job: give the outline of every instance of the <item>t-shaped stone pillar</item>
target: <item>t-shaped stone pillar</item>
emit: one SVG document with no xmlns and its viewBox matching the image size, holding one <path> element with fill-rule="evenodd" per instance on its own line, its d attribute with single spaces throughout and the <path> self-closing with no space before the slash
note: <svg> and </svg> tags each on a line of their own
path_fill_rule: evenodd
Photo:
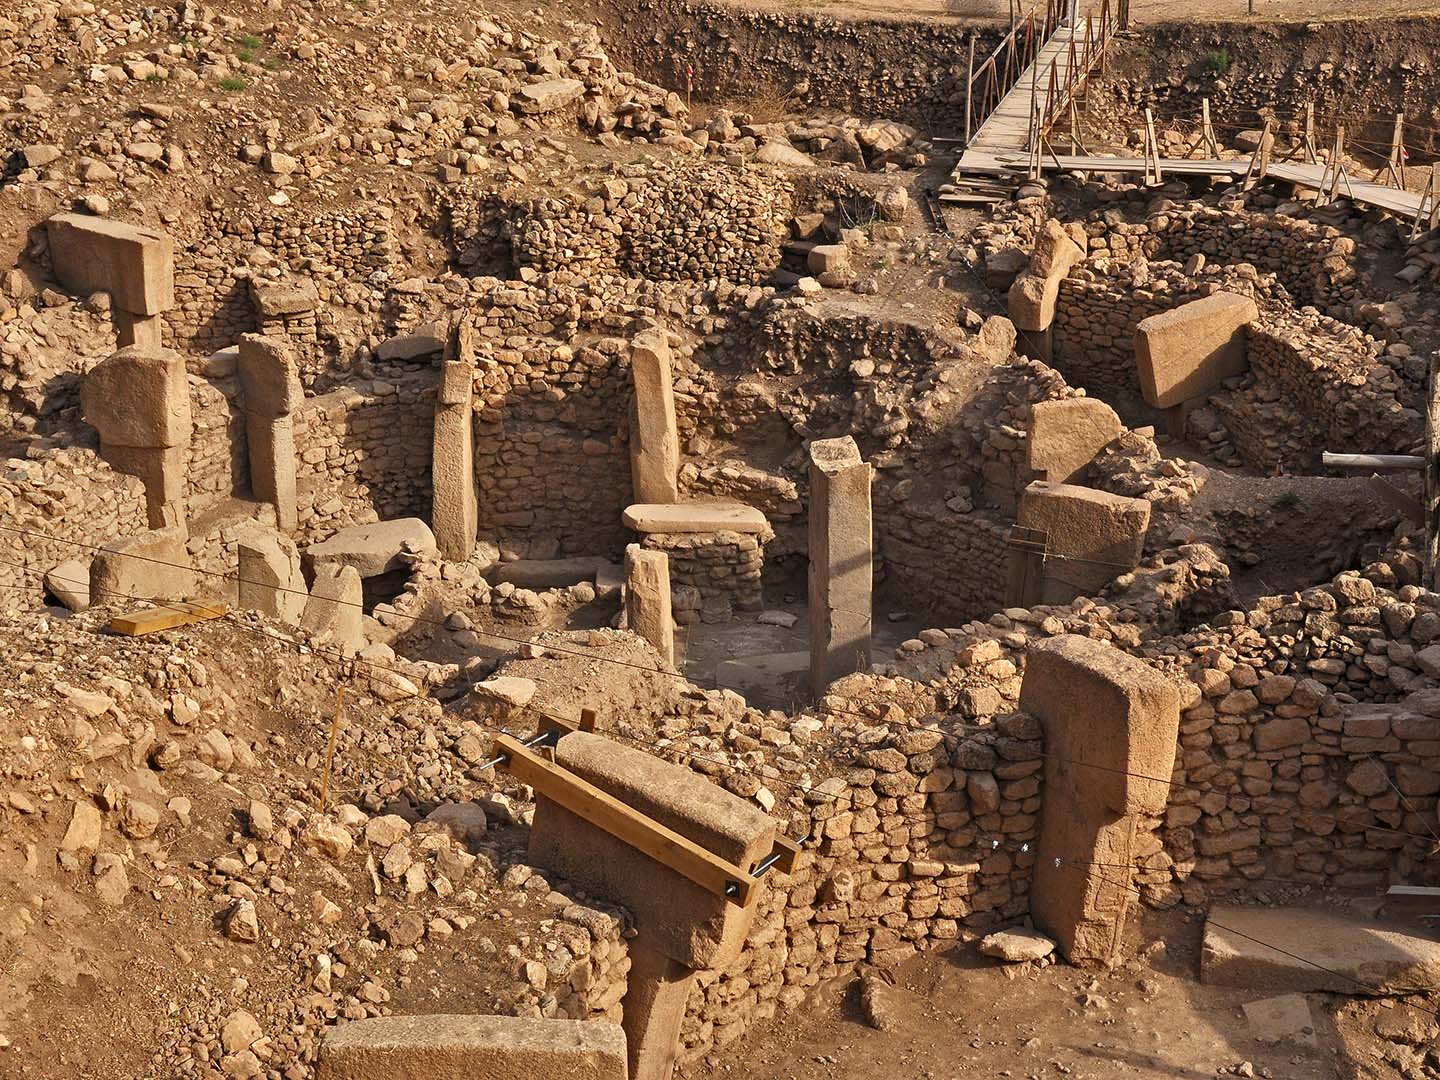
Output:
<svg viewBox="0 0 1440 1080">
<path fill-rule="evenodd" d="M 634 502 L 656 504 L 678 502 L 679 445 L 669 344 L 663 330 L 649 329 L 637 334 L 631 345 L 632 396 L 630 442 Z"/>
<path fill-rule="evenodd" d="M 634 917 L 638 935 L 631 944 L 627 995 L 622 1002 L 632 1080 L 669 1080 L 678 1048 L 680 1026 L 696 968 L 724 967 L 738 955 L 753 920 L 755 904 L 739 907 L 538 793 L 530 838 L 529 861 L 552 869 L 586 891 L 625 906 Z M 772 850 L 778 824 L 754 806 L 687 769 L 591 733 L 571 732 L 557 741 L 555 763 L 720 857 L 747 871 Z"/>
<path fill-rule="evenodd" d="M 122 349 L 92 368 L 82 383 L 82 408 L 87 421 L 99 431 L 102 456 L 120 471 L 139 477 L 145 485 L 148 523 L 152 529 L 176 528 L 185 531 L 185 477 L 192 426 L 188 380 L 183 358 L 172 350 L 134 346 Z"/>
<path fill-rule="evenodd" d="M 279 531 L 288 534 L 298 527 L 293 413 L 304 399 L 293 352 L 287 341 L 249 333 L 240 339 L 238 369 L 244 400 L 252 493 L 257 500 L 274 505 Z"/>
<path fill-rule="evenodd" d="M 447 357 L 442 364 L 433 431 L 432 456 L 432 528 L 440 554 L 447 560 L 457 562 L 466 560 L 474 548 L 478 525 L 474 469 L 473 424 L 472 402 L 475 360 L 470 324 L 463 319 L 452 333 Z"/>
<path fill-rule="evenodd" d="M 667 664 L 674 664 L 674 624 L 672 610 L 668 555 L 662 551 L 642 549 L 639 544 L 629 544 L 626 550 L 625 614 L 627 626 L 655 647 Z"/>
<path fill-rule="evenodd" d="M 1037 718 L 1044 728 L 1046 758 L 1043 807 L 1036 869 L 1030 892 L 1030 911 L 1036 925 L 1055 938 L 1071 963 L 1113 964 L 1126 918 L 1134 900 L 1133 871 L 1119 868 L 1135 865 L 1136 816 L 1161 814 L 1167 803 L 1179 729 L 1180 693 L 1177 687 L 1149 665 L 1110 644 L 1068 634 L 1030 645 L 1020 700 L 1021 709 Z"/>
<path fill-rule="evenodd" d="M 853 437 L 813 441 L 810 446 L 809 549 L 810 691 L 818 698 L 837 677 L 868 669 L 871 662 L 871 629 L 873 566 L 871 506 L 871 466 L 862 459 Z"/>
<path fill-rule="evenodd" d="M 69 291 L 83 293 L 102 291 L 109 293 L 118 347 L 140 346 L 158 348 L 161 344 L 161 315 L 174 307 L 173 241 L 164 231 L 103 218 L 78 214 L 57 214 L 46 222 L 52 265 L 55 275 Z"/>
</svg>

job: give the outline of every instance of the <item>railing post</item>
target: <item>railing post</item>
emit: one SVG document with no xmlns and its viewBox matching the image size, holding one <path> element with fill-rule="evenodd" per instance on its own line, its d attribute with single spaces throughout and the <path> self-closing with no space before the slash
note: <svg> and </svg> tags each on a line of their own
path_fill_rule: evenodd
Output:
<svg viewBox="0 0 1440 1080">
<path fill-rule="evenodd" d="M 972 102 L 974 71 L 975 35 L 972 31 L 969 42 L 966 89 L 965 148 L 969 147 L 972 129 Z"/>
</svg>

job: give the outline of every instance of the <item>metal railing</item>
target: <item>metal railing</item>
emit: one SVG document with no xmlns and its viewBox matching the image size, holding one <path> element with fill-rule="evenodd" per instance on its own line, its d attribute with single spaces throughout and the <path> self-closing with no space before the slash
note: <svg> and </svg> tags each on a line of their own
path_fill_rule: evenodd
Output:
<svg viewBox="0 0 1440 1080">
<path fill-rule="evenodd" d="M 1060 26 L 1065 16 L 1066 0 L 1039 0 L 1026 16 L 1016 22 L 990 55 L 976 68 L 974 64 L 974 37 L 971 38 L 966 100 L 965 146 L 969 144 L 974 133 L 989 117 L 1035 61 L 1040 50 Z"/>
</svg>

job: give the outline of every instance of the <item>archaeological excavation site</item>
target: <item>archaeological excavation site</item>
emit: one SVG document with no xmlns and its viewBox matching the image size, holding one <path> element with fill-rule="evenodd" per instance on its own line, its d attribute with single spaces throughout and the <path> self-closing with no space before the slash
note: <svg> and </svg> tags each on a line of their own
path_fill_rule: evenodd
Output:
<svg viewBox="0 0 1440 1080">
<path fill-rule="evenodd" d="M 0 0 L 0 1076 L 7 1080 L 1159 1080 L 1440 1080 L 1440 12 L 1417 0 L 547 0 Z"/>
</svg>

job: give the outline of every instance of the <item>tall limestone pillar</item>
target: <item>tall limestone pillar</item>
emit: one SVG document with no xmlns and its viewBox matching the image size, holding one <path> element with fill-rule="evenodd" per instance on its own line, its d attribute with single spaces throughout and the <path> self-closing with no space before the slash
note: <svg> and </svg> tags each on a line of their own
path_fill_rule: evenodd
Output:
<svg viewBox="0 0 1440 1080">
<path fill-rule="evenodd" d="M 1158 669 L 1110 644 L 1074 635 L 1064 635 L 1030 645 L 1019 708 L 1038 720 L 1043 730 L 1045 752 L 1044 797 L 1035 871 L 1030 893 L 1030 911 L 1037 927 L 1056 939 L 1065 958 L 1078 965 L 1112 965 L 1117 957 L 1125 922 L 1137 896 L 1133 882 L 1139 853 L 1137 827 L 1142 817 L 1162 815 L 1167 804 L 1179 730 L 1181 693 Z"/>
<path fill-rule="evenodd" d="M 868 670 L 871 660 L 873 557 L 871 502 L 871 466 L 863 460 L 853 437 L 812 441 L 810 448 L 809 548 L 810 690 L 818 698 L 832 682 L 847 674 Z"/>
<path fill-rule="evenodd" d="M 291 345 L 281 339 L 248 333 L 240 339 L 238 369 L 244 400 L 252 493 L 257 500 L 274 505 L 278 531 L 288 535 L 298 528 L 298 505 L 296 491 L 296 462 L 293 414 L 304 398 Z"/>
<path fill-rule="evenodd" d="M 678 502 L 679 445 L 670 350 L 664 330 L 652 327 L 635 336 L 631 346 L 631 366 L 633 386 L 630 433 L 630 446 L 634 502 L 644 504 L 667 504 Z"/>
<path fill-rule="evenodd" d="M 459 562 L 469 557 L 475 545 L 478 526 L 474 466 L 473 419 L 472 405 L 475 359 L 470 325 L 462 320 L 452 332 L 442 367 L 433 431 L 432 458 L 433 489 L 431 525 L 441 556 L 448 561 Z"/>
</svg>

